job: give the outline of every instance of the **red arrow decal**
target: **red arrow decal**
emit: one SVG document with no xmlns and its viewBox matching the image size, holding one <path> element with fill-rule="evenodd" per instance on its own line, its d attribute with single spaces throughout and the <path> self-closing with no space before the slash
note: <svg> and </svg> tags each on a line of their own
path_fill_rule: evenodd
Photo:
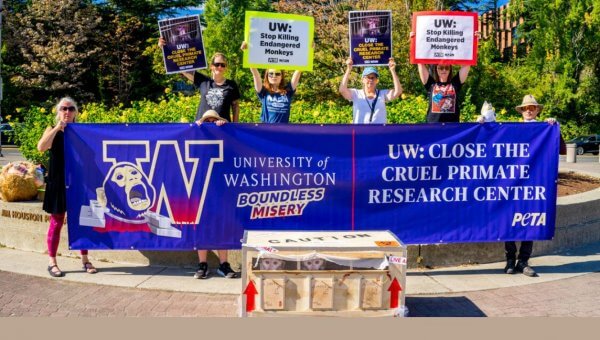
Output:
<svg viewBox="0 0 600 340">
<path fill-rule="evenodd" d="M 247 286 L 243 293 L 244 294 L 246 295 L 246 312 L 250 312 L 254 310 L 255 308 L 255 295 L 259 293 L 258 292 L 255 286 L 253 281 L 250 281 Z"/>
<path fill-rule="evenodd" d="M 396 278 L 394 278 L 389 288 L 388 287 L 388 291 L 390 291 L 390 308 L 397 308 L 398 306 L 398 299 L 399 293 L 402 289 L 402 288 Z"/>
</svg>

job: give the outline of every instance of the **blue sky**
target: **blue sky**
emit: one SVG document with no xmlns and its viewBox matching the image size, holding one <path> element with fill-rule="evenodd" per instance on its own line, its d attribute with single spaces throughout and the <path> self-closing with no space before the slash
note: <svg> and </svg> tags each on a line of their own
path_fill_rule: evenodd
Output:
<svg viewBox="0 0 600 340">
<path fill-rule="evenodd" d="M 203 11 L 203 6 L 198 6 L 194 7 L 189 7 L 186 9 L 179 10 L 177 13 L 179 15 L 197 15 L 202 13 Z"/>
<path fill-rule="evenodd" d="M 191 15 L 195 15 L 200 14 L 203 12 L 203 6 L 197 6 L 195 7 L 190 7 L 186 9 L 183 9 L 177 12 L 177 16 Z M 509 2 L 511 0 L 499 0 L 498 5 L 498 6 L 502 6 Z"/>
<path fill-rule="evenodd" d="M 188 15 L 201 14 L 203 11 L 203 6 L 198 6 L 194 7 L 190 7 L 184 10 L 182 10 L 178 11 L 178 15 Z M 498 6 L 502 6 L 509 2 L 511 0 L 499 0 L 498 5 Z"/>
</svg>

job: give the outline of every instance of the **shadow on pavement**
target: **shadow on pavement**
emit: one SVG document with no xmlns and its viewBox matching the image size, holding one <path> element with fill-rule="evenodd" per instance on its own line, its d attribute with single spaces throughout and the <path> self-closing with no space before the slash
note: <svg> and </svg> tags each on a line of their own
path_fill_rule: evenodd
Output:
<svg viewBox="0 0 600 340">
<path fill-rule="evenodd" d="M 577 262 L 558 265 L 535 265 L 530 263 L 535 270 L 540 274 L 580 273 L 600 272 L 600 261 L 596 260 L 591 261 Z M 502 275 L 506 275 L 503 271 L 503 266 L 499 266 L 498 268 L 480 269 L 448 270 L 423 271 L 421 272 L 408 272 L 406 276 L 420 276 L 425 275 L 429 276 L 452 275 L 491 275 L 495 274 Z"/>
<path fill-rule="evenodd" d="M 467 298 L 462 296 L 457 297 L 406 297 L 406 305 L 409 311 L 409 317 L 484 317 L 487 315 Z"/>
</svg>

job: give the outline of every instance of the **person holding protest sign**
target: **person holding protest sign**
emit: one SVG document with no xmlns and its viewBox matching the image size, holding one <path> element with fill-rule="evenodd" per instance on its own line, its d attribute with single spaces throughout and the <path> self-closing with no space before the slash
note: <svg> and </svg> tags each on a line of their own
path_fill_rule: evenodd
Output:
<svg viewBox="0 0 600 340">
<path fill-rule="evenodd" d="M 362 79 L 363 89 L 348 89 L 347 85 L 350 77 L 353 65 L 352 57 L 346 60 L 346 70 L 339 87 L 340 94 L 346 99 L 353 102 L 353 124 L 385 124 L 387 121 L 387 115 L 385 106 L 385 102 L 393 101 L 402 94 L 402 88 L 398 76 L 395 71 L 395 62 L 393 58 L 389 58 L 388 67 L 393 78 L 394 90 L 380 90 L 376 88 L 379 81 L 379 73 L 375 67 L 366 67 L 362 73 Z"/>
<path fill-rule="evenodd" d="M 290 83 L 286 83 L 285 78 L 285 71 L 278 69 L 266 69 L 262 80 L 257 68 L 249 68 L 253 76 L 255 90 L 262 104 L 261 114 L 260 119 L 262 123 L 289 123 L 291 103 L 301 76 L 301 71 L 297 70 L 293 73 Z M 242 42 L 241 49 L 243 50 L 247 48 L 247 42 Z"/>
<path fill-rule="evenodd" d="M 60 239 L 60 234 L 64 221 L 66 210 L 65 165 L 64 156 L 64 130 L 67 125 L 74 122 L 78 113 L 78 108 L 76 102 L 70 97 L 61 98 L 55 108 L 56 114 L 55 120 L 57 124 L 53 127 L 48 127 L 43 134 L 37 145 L 37 149 L 41 152 L 49 151 L 49 165 L 47 181 L 43 205 L 43 209 L 50 214 L 50 221 L 47 236 L 47 243 L 49 259 L 48 272 L 52 277 L 61 277 L 65 274 L 58 268 L 56 257 Z M 80 252 L 83 266 L 83 270 L 90 274 L 97 273 L 97 270 L 88 259 L 88 250 L 81 250 Z"/>
<path fill-rule="evenodd" d="M 198 72 L 183 72 L 182 75 L 194 83 L 200 94 L 200 100 L 195 119 L 198 124 L 202 116 L 207 110 L 214 110 L 223 118 L 231 122 L 238 122 L 239 116 L 239 100 L 241 96 L 238 85 L 235 81 L 226 78 L 227 63 L 227 59 L 224 54 L 217 52 L 212 56 L 210 65 L 211 77 Z M 158 45 L 162 48 L 167 42 L 161 37 L 159 40 Z"/>
<path fill-rule="evenodd" d="M 460 105 L 458 98 L 462 85 L 466 80 L 471 66 L 462 66 L 459 71 L 454 77 L 452 74 L 452 65 L 434 65 L 435 73 L 433 77 L 425 64 L 418 64 L 420 78 L 428 94 L 428 102 L 427 123 L 444 122 L 460 122 Z"/>
<path fill-rule="evenodd" d="M 427 65 L 423 64 L 417 64 L 420 78 L 428 94 L 428 109 L 426 119 L 428 123 L 445 122 L 460 122 L 460 108 L 461 104 L 458 100 L 459 93 L 468 76 L 471 67 L 467 65 L 462 65 L 457 74 L 453 75 L 452 65 L 446 64 L 439 64 L 431 66 L 434 71 L 432 75 Z M 410 38 L 414 37 L 415 33 L 411 31 Z M 479 38 L 480 32 L 473 33 Z"/>
<path fill-rule="evenodd" d="M 219 258 L 220 264 L 217 273 L 226 278 L 235 278 L 239 277 L 239 274 L 235 272 L 227 261 L 228 259 L 228 255 L 227 250 L 217 250 L 217 254 Z M 198 250 L 198 255 L 199 261 L 198 268 L 193 277 L 197 279 L 204 279 L 208 278 L 209 273 L 207 261 L 208 250 Z M 204 123 L 213 123 L 218 126 L 221 126 L 228 122 L 223 118 L 214 110 L 207 110 L 197 122 L 198 126 Z"/>
<path fill-rule="evenodd" d="M 227 59 L 224 54 L 217 52 L 212 56 L 210 67 L 212 77 L 208 77 L 198 72 L 185 72 L 181 74 L 192 82 L 199 89 L 200 95 L 200 101 L 195 120 L 198 125 L 204 122 L 213 121 L 218 125 L 222 125 L 225 121 L 238 122 L 239 118 L 239 104 L 240 94 L 238 85 L 232 80 L 226 79 Z M 226 278 L 236 278 L 240 276 L 233 270 L 228 262 L 228 254 L 227 250 L 217 250 L 217 252 L 220 264 L 217 273 Z M 208 254 L 208 250 L 197 250 L 199 262 L 194 278 L 199 279 L 204 279 L 208 278 L 209 272 L 207 260 Z M 167 43 L 163 38 L 159 38 L 159 45 L 161 48 Z M 233 109 L 233 116 L 231 112 Z"/>
</svg>

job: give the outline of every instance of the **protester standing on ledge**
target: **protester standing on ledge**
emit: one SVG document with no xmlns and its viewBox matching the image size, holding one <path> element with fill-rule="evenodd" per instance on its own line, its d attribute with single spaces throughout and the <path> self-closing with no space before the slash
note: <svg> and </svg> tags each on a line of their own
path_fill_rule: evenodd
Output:
<svg viewBox="0 0 600 340">
<path fill-rule="evenodd" d="M 435 76 L 431 75 L 426 65 L 422 64 L 418 64 L 420 78 L 428 94 L 428 102 L 427 123 L 446 122 L 460 122 L 460 109 L 461 103 L 457 100 L 463 84 L 466 80 L 471 66 L 462 66 L 457 74 L 452 76 L 452 65 L 435 65 Z"/>
<path fill-rule="evenodd" d="M 53 127 L 48 127 L 43 134 L 37 145 L 37 149 L 41 152 L 49 150 L 49 164 L 47 181 L 43 205 L 43 209 L 50 214 L 50 222 L 47 237 L 47 243 L 49 258 L 48 273 L 54 277 L 61 277 L 65 275 L 59 268 L 57 264 L 56 257 L 60 239 L 60 234 L 64 221 L 66 210 L 66 196 L 64 150 L 64 130 L 67 124 L 75 122 L 78 111 L 76 102 L 71 97 L 63 97 L 58 103 L 55 108 L 56 114 L 56 125 Z M 84 271 L 88 273 L 93 274 L 97 272 L 96 268 L 92 265 L 88 258 L 88 250 L 81 250 L 80 252 Z"/>
<path fill-rule="evenodd" d="M 453 76 L 452 65 L 446 64 L 433 65 L 434 69 L 434 74 L 432 75 L 427 65 L 423 64 L 417 64 L 420 78 L 428 94 L 428 108 L 426 120 L 428 123 L 445 122 L 460 122 L 460 110 L 461 104 L 458 100 L 460 91 L 468 76 L 471 67 L 467 65 L 462 65 L 457 74 Z M 475 36 L 479 38 L 480 32 L 474 32 Z M 411 31 L 410 38 L 414 37 L 415 33 Z"/>
<path fill-rule="evenodd" d="M 278 69 L 266 69 L 262 80 L 257 68 L 250 68 L 253 78 L 255 90 L 262 104 L 261 114 L 260 119 L 262 123 L 289 123 L 291 103 L 301 76 L 301 70 L 296 70 L 293 74 L 290 82 L 286 84 L 285 77 L 285 71 Z M 243 42 L 240 49 L 244 50 L 247 48 L 247 42 Z"/>
<path fill-rule="evenodd" d="M 181 74 L 191 81 L 192 81 L 200 93 L 200 101 L 195 120 L 199 125 L 206 120 L 202 119 L 205 113 L 212 110 L 221 118 L 230 122 L 238 122 L 239 118 L 239 104 L 240 94 L 238 85 L 232 80 L 226 78 L 225 76 L 228 64 L 227 59 L 224 54 L 217 52 L 212 56 L 210 66 L 211 78 L 198 72 L 185 72 Z M 226 278 L 235 278 L 239 277 L 238 273 L 234 272 L 228 262 L 228 254 L 227 250 L 217 250 L 220 264 L 217 270 L 217 274 Z M 199 265 L 194 277 L 195 279 L 206 279 L 209 275 L 209 271 L 207 262 L 208 250 L 198 250 Z M 167 43 L 163 38 L 159 38 L 158 44 L 161 48 Z M 223 121 L 219 119 L 216 121 Z"/>
<path fill-rule="evenodd" d="M 521 241 L 518 256 L 517 255 L 517 247 L 515 241 L 505 241 L 505 253 L 507 262 L 504 271 L 508 274 L 512 274 L 519 272 L 527 276 L 534 277 L 538 275 L 533 268 L 529 266 L 528 261 L 532 253 L 533 245 L 533 241 Z M 537 117 L 543 108 L 543 105 L 540 105 L 532 95 L 526 95 L 523 99 L 521 105 L 515 107 L 516 111 L 522 114 L 524 123 L 537 122 Z M 553 118 L 549 118 L 545 120 L 550 124 L 555 124 L 557 121 Z M 561 148 L 560 153 L 563 154 L 563 147 L 564 143 L 561 137 Z M 566 145 L 564 149 L 566 154 Z"/>
<path fill-rule="evenodd" d="M 380 90 L 376 88 L 379 82 L 379 73 L 375 67 L 366 67 L 362 73 L 362 79 L 363 89 L 348 89 L 347 85 L 350 77 L 353 65 L 353 60 L 349 57 L 346 62 L 346 70 L 339 87 L 339 91 L 342 96 L 353 103 L 353 124 L 383 124 L 387 123 L 387 116 L 385 103 L 394 100 L 402 94 L 402 88 L 398 76 L 395 71 L 395 62 L 393 58 L 389 58 L 388 67 L 393 78 L 394 90 Z"/>
<path fill-rule="evenodd" d="M 185 72 L 181 73 L 186 79 L 191 80 L 200 93 L 200 100 L 195 119 L 198 124 L 205 111 L 214 110 L 223 118 L 230 122 L 238 122 L 239 118 L 239 104 L 240 94 L 238 84 L 234 81 L 225 77 L 228 65 L 227 59 L 224 54 L 217 52 L 211 58 L 210 64 L 211 78 L 199 72 Z M 161 48 L 167 43 L 163 38 L 159 38 L 158 44 Z"/>
</svg>

